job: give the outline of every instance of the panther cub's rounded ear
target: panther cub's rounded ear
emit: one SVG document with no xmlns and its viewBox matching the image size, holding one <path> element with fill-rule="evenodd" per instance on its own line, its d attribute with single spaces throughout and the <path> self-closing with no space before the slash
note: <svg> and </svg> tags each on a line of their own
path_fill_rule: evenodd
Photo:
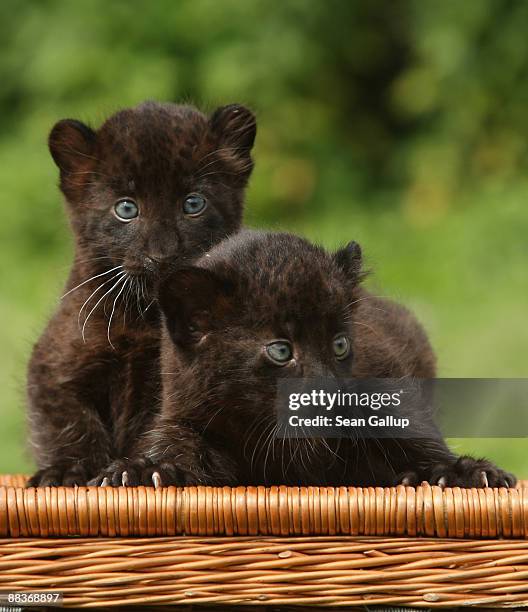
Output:
<svg viewBox="0 0 528 612">
<path fill-rule="evenodd" d="M 186 267 L 176 271 L 163 281 L 159 287 L 158 302 L 164 317 L 165 323 L 172 339 L 177 345 L 190 345 L 198 340 L 214 327 L 220 327 L 231 309 L 230 296 L 232 292 L 232 285 L 209 270 L 196 267 Z"/>
<path fill-rule="evenodd" d="M 347 278 L 356 283 L 361 281 L 364 275 L 361 268 L 362 264 L 362 253 L 360 245 L 356 241 L 351 241 L 344 247 L 334 253 L 334 260 L 339 268 L 346 274 Z"/>
<path fill-rule="evenodd" d="M 256 118 L 252 111 L 240 104 L 231 104 L 216 109 L 212 114 L 209 121 L 212 129 L 215 132 L 222 142 L 235 148 L 245 149 L 248 153 L 253 146 L 256 135 Z"/>
<path fill-rule="evenodd" d="M 49 150 L 56 164 L 60 170 L 60 188 L 70 202 L 82 200 L 82 195 L 88 179 L 88 174 L 95 164 L 94 156 L 96 141 L 96 133 L 80 121 L 69 119 L 58 121 L 51 131 L 48 141 Z"/>
<path fill-rule="evenodd" d="M 50 152 L 56 164 L 62 172 L 68 173 L 74 171 L 80 165 L 86 162 L 86 158 L 90 158 L 93 154 L 95 146 L 96 136 L 95 132 L 80 121 L 69 119 L 64 119 L 55 124 L 49 135 L 48 143 Z"/>
</svg>

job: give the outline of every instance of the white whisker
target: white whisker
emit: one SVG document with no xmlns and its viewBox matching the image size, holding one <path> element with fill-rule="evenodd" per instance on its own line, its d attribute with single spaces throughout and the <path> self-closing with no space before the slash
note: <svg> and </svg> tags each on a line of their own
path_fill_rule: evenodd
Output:
<svg viewBox="0 0 528 612">
<path fill-rule="evenodd" d="M 101 288 L 113 281 L 117 278 L 126 274 L 125 270 L 116 274 L 109 279 L 106 280 L 97 287 L 90 295 L 83 304 L 80 309 L 78 315 L 78 324 L 79 330 L 81 327 L 80 322 L 80 318 L 83 311 L 86 306 L 90 301 L 96 293 L 98 293 Z"/>
<path fill-rule="evenodd" d="M 136 306 L 139 314 L 138 315 L 138 320 L 141 313 L 141 309 L 140 286 L 140 281 L 137 279 L 135 279 L 134 289 L 135 293 L 136 301 Z"/>
<path fill-rule="evenodd" d="M 119 265 L 107 271 L 94 276 L 84 281 L 78 285 L 74 287 L 65 293 L 61 298 L 62 299 L 63 299 L 68 295 L 82 286 L 95 279 L 109 274 L 112 272 L 121 268 L 123 268 L 123 265 Z"/>
<path fill-rule="evenodd" d="M 130 279 L 127 278 L 116 296 L 113 302 L 112 310 L 110 316 L 107 329 L 107 337 L 110 345 L 115 351 L 115 348 L 111 341 L 110 334 L 111 325 L 117 302 L 122 293 L 129 282 Z"/>
<path fill-rule="evenodd" d="M 84 321 L 82 329 L 82 337 L 84 342 L 86 342 L 85 337 L 85 331 L 86 325 L 89 319 L 93 313 L 104 299 L 122 282 L 127 278 L 126 275 L 120 277 L 114 285 L 100 298 L 92 309 L 87 316 Z"/>
<path fill-rule="evenodd" d="M 155 301 L 155 299 L 152 299 L 150 303 L 148 305 L 143 312 L 143 316 L 146 313 Z"/>
<path fill-rule="evenodd" d="M 131 294 L 131 288 L 133 283 L 132 282 L 128 284 L 126 291 L 123 297 L 124 304 L 123 315 L 123 324 L 125 327 L 126 323 L 126 317 L 128 309 L 130 296 Z"/>
</svg>

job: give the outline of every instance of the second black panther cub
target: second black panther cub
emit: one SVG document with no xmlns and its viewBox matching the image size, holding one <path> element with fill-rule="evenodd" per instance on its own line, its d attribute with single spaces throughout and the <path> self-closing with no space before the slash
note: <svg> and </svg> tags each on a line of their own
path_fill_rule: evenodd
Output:
<svg viewBox="0 0 528 612">
<path fill-rule="evenodd" d="M 162 283 L 159 301 L 165 319 L 162 352 L 163 402 L 160 414 L 151 430 L 140 440 L 129 460 L 114 463 L 105 475 L 112 484 L 151 484 L 153 480 L 164 484 L 255 485 L 337 485 L 388 486 L 397 483 L 416 484 L 423 480 L 447 486 L 511 486 L 516 479 L 487 461 L 453 455 L 441 437 L 416 440 L 320 439 L 286 441 L 273 437 L 276 424 L 275 403 L 277 383 L 281 377 L 433 377 L 435 360 L 424 332 L 409 311 L 389 301 L 377 299 L 362 288 L 361 250 L 355 242 L 331 254 L 301 238 L 287 234 L 242 231 L 210 250 L 194 264 Z"/>
</svg>

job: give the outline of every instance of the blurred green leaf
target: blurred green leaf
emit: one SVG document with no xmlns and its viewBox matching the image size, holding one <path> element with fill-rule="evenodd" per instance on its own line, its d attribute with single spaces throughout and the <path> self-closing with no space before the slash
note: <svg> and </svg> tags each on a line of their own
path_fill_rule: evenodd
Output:
<svg viewBox="0 0 528 612">
<path fill-rule="evenodd" d="M 464 2 L 423 0 L 289 0 L 271 3 L 264 0 L 200 0 L 116 1 L 4 0 L 0 5 L 0 210 L 1 327 L 0 331 L 3 434 L 0 449 L 0 470 L 30 469 L 24 454 L 24 369 L 30 348 L 56 303 L 69 263 L 71 242 L 56 183 L 58 174 L 46 149 L 46 137 L 55 120 L 73 116 L 97 125 L 115 110 L 150 98 L 194 102 L 208 109 L 237 100 L 255 107 L 258 117 L 256 168 L 248 195 L 247 220 L 250 224 L 298 231 L 332 248 L 353 238 L 361 242 L 368 262 L 374 269 L 373 289 L 413 306 L 427 326 L 439 355 L 440 372 L 446 376 L 528 376 L 528 346 L 526 270 L 528 265 L 527 150 L 528 91 L 527 2 L 502 0 Z M 481 447 L 508 467 L 528 474 L 528 458 L 499 441 Z"/>
</svg>

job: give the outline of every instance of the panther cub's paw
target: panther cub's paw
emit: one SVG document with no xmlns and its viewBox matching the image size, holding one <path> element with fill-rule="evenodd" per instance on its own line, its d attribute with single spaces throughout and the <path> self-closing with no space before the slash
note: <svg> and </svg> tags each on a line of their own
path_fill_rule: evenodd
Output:
<svg viewBox="0 0 528 612">
<path fill-rule="evenodd" d="M 428 480 L 431 484 L 435 484 L 442 487 L 464 487 L 469 488 L 502 487 L 509 488 L 515 486 L 516 482 L 515 476 L 502 470 L 489 461 L 484 459 L 478 460 L 468 456 L 461 456 L 455 463 L 450 465 L 440 464 L 433 466 Z"/>
<path fill-rule="evenodd" d="M 100 474 L 89 482 L 89 486 L 111 486 L 115 487 L 124 486 L 148 486 L 157 488 L 163 486 L 176 485 L 180 485 L 184 484 L 184 479 L 177 468 L 170 464 L 166 463 L 157 464 L 144 459 L 137 459 L 132 461 L 128 460 L 116 460 L 99 473 Z"/>
<path fill-rule="evenodd" d="M 406 486 L 416 486 L 425 481 L 437 486 L 444 487 L 480 488 L 491 487 L 504 487 L 509 488 L 516 485 L 516 476 L 502 470 L 489 461 L 484 459 L 478 460 L 468 456 L 461 456 L 453 463 L 440 463 L 432 465 L 429 469 L 422 472 L 412 471 L 401 473 L 397 478 L 397 484 L 402 484 Z"/>
<path fill-rule="evenodd" d="M 57 465 L 42 469 L 36 472 L 29 480 L 26 487 L 50 487 L 65 486 L 69 487 L 86 485 L 88 478 L 87 472 L 83 466 L 79 464 L 72 464 L 68 465 Z"/>
</svg>

